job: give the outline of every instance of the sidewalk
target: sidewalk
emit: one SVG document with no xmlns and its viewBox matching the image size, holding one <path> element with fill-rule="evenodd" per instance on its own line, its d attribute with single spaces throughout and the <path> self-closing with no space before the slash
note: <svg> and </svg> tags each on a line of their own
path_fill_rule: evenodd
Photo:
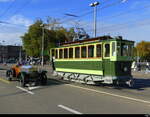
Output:
<svg viewBox="0 0 150 117">
<path fill-rule="evenodd" d="M 150 72 L 145 73 L 145 71 L 132 71 L 132 73 L 133 77 L 138 78 L 150 78 Z"/>
</svg>

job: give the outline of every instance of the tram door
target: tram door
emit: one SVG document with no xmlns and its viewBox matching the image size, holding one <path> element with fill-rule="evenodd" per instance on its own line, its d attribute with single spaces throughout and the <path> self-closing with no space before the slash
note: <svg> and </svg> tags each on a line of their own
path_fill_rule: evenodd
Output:
<svg viewBox="0 0 150 117">
<path fill-rule="evenodd" d="M 96 47 L 96 57 L 100 59 L 100 61 L 98 63 L 99 67 L 98 67 L 101 73 L 102 76 L 104 71 L 103 66 L 103 53 L 102 55 L 103 51 L 103 46 L 101 42 L 101 44 L 97 44 Z"/>
<path fill-rule="evenodd" d="M 106 76 L 111 76 L 111 69 L 112 71 L 111 67 L 110 56 L 110 48 L 111 46 L 109 42 L 105 43 L 103 45 L 103 61 L 102 59 L 103 63 L 103 72 L 104 70 L 103 75 Z"/>
</svg>

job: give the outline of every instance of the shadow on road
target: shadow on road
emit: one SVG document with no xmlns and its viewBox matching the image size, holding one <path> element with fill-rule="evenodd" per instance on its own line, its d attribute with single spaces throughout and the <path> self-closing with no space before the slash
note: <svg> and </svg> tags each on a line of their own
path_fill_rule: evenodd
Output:
<svg viewBox="0 0 150 117">
<path fill-rule="evenodd" d="M 147 88 L 150 88 L 150 79 L 140 78 L 136 78 L 132 79 L 134 80 L 134 86 L 132 87 L 131 88 L 126 85 L 120 85 L 120 86 L 105 84 L 99 84 L 95 86 L 109 87 L 113 87 L 111 88 L 121 90 L 123 89 L 127 89 L 134 90 L 143 91 Z"/>
<path fill-rule="evenodd" d="M 135 84 L 133 89 L 141 90 L 145 90 L 145 88 L 150 88 L 150 79 L 138 78 L 134 78 L 134 80 Z"/>
</svg>

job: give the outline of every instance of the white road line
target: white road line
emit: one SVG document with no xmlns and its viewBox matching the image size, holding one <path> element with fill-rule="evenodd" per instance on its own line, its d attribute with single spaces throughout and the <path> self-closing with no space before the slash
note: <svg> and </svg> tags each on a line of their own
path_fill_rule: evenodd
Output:
<svg viewBox="0 0 150 117">
<path fill-rule="evenodd" d="M 82 89 L 95 92 L 98 93 L 104 94 L 112 96 L 126 99 L 139 102 L 146 103 L 150 104 L 150 101 L 148 101 L 140 99 L 133 98 L 131 97 L 123 96 L 115 94 L 105 92 L 97 90 L 86 88 L 78 86 L 71 85 L 69 84 L 65 84 L 65 85 L 73 87 Z"/>
<path fill-rule="evenodd" d="M 35 87 L 29 87 L 29 90 L 37 89 L 41 87 L 39 86 Z"/>
<path fill-rule="evenodd" d="M 75 114 L 83 114 L 77 111 L 67 107 L 62 105 L 59 105 L 57 106 L 66 110 Z"/>
<path fill-rule="evenodd" d="M 34 93 L 23 88 L 18 86 L 15 87 L 18 88 L 28 93 L 33 95 Z"/>
</svg>

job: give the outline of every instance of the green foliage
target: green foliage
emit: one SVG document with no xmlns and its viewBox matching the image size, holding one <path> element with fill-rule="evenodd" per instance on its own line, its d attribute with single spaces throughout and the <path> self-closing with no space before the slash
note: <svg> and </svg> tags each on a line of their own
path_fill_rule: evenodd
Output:
<svg viewBox="0 0 150 117">
<path fill-rule="evenodd" d="M 72 28 L 68 30 L 60 26 L 56 19 L 49 17 L 48 16 L 47 22 L 48 23 L 44 24 L 44 54 L 45 56 L 49 56 L 49 52 L 50 48 L 52 48 L 56 46 L 56 43 L 61 43 L 67 41 L 71 41 L 73 38 L 73 34 L 75 33 L 73 28 Z M 22 36 L 21 36 L 23 44 L 23 46 L 27 54 L 27 55 L 35 57 L 39 57 L 41 56 L 42 40 L 43 31 L 41 25 L 44 22 L 40 19 L 36 21 L 35 22 L 35 23 L 31 25 L 26 33 Z"/>
<path fill-rule="evenodd" d="M 146 61 L 144 60 L 150 61 L 150 42 L 143 41 L 141 42 L 136 45 L 137 55 L 138 56 L 140 57 L 142 61 Z"/>
</svg>

